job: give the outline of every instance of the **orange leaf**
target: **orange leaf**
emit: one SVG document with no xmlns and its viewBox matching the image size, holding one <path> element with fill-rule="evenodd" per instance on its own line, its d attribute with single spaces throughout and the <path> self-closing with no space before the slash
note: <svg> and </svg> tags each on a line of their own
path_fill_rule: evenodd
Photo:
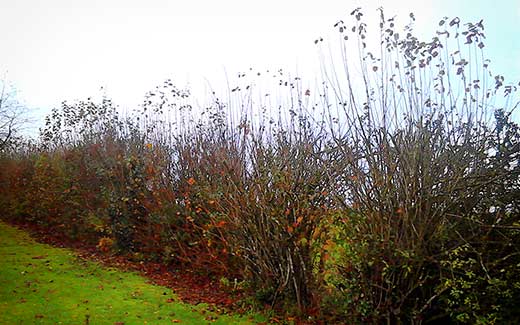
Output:
<svg viewBox="0 0 520 325">
<path fill-rule="evenodd" d="M 287 229 L 287 230 L 291 235 L 293 233 L 294 229 L 292 226 L 288 226 Z"/>
<path fill-rule="evenodd" d="M 322 260 L 325 261 L 327 261 L 329 259 L 329 255 L 330 254 L 327 253 L 323 254 Z"/>
<path fill-rule="evenodd" d="M 190 185 L 194 185 L 196 182 L 194 178 L 189 178 L 187 181 L 188 184 Z"/>
</svg>

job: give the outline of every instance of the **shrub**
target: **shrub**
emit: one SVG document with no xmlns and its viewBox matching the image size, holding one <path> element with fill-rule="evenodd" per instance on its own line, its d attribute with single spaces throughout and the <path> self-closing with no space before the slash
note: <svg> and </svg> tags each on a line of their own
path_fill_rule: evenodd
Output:
<svg viewBox="0 0 520 325">
<path fill-rule="evenodd" d="M 352 11 L 353 27 L 340 20 L 335 26 L 341 37 L 341 62 L 323 62 L 324 80 L 316 91 L 304 88 L 301 78 L 286 76 L 281 69 L 274 74 L 277 99 L 262 94 L 253 81 L 247 85 L 242 72 L 227 101 L 213 96 L 207 108 L 192 107 L 190 91 L 177 88 L 169 79 L 146 95 L 142 108 L 123 119 L 110 99 L 65 103 L 47 118 L 40 144 L 1 154 L 0 205 L 12 221 L 36 223 L 70 238 L 95 245 L 103 252 L 124 254 L 135 259 L 161 261 L 175 267 L 189 267 L 218 279 L 230 279 L 256 291 L 256 298 L 263 304 L 282 304 L 290 310 L 315 314 L 318 307 L 328 322 L 417 323 L 440 320 L 467 323 L 519 322 L 520 312 L 515 303 L 520 297 L 519 207 L 520 133 L 510 114 L 518 105 L 516 86 L 507 84 L 502 76 L 491 76 L 484 54 L 483 23 L 461 25 L 460 19 L 442 19 L 436 37 L 424 42 L 414 35 L 411 21 L 402 31 L 380 11 L 380 44 L 373 51 L 360 8 Z M 353 40 L 360 47 L 354 58 L 348 50 Z M 252 100 L 254 91 L 258 91 L 260 100 Z"/>
<path fill-rule="evenodd" d="M 500 310 L 519 315 L 511 303 L 519 290 L 502 291 L 506 282 L 510 288 L 516 288 L 516 280 L 502 263 L 513 267 L 518 264 L 517 226 L 518 186 L 518 130 L 515 124 L 507 122 L 502 110 L 490 110 L 491 99 L 503 88 L 506 97 L 517 89 L 503 84 L 503 77 L 495 76 L 495 85 L 483 90 L 480 85 L 489 85 L 487 61 L 472 54 L 483 49 L 483 27 L 481 23 L 469 24 L 460 32 L 460 19 L 441 20 L 440 26 L 450 25 L 429 42 L 421 41 L 414 36 L 410 24 L 405 27 L 405 37 L 394 29 L 394 19 L 385 19 L 382 9 L 380 27 L 381 41 L 378 59 L 366 49 L 367 29 L 359 9 L 351 13 L 355 17 L 354 38 L 361 45 L 359 67 L 366 97 L 360 102 L 349 56 L 345 53 L 345 77 L 339 76 L 331 80 L 344 80 L 346 84 L 332 84 L 338 104 L 344 109 L 345 116 L 338 116 L 339 126 L 331 125 L 343 166 L 344 204 L 351 207 L 351 212 L 345 211 L 343 219 L 346 225 L 338 225 L 336 231 L 341 232 L 339 244 L 345 256 L 337 258 L 335 286 L 345 297 L 346 308 L 344 316 L 376 322 L 387 321 L 422 322 L 444 317 L 466 322 L 501 320 Z M 458 51 L 449 52 L 450 35 L 454 35 Z M 464 50 L 458 42 L 459 35 L 464 35 L 467 44 Z M 341 22 L 337 24 L 341 34 L 350 29 Z M 494 114 L 498 117 L 495 127 L 487 121 Z M 464 59 L 463 54 L 471 55 L 471 62 Z M 509 132 L 505 141 L 504 132 Z"/>
</svg>

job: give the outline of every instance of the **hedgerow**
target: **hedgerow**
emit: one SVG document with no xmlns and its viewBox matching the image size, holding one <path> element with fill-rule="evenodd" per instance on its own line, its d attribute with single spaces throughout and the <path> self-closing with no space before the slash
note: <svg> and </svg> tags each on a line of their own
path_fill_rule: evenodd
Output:
<svg viewBox="0 0 520 325">
<path fill-rule="evenodd" d="M 352 11 L 352 26 L 340 20 L 335 26 L 339 35 L 339 61 L 322 61 L 323 81 L 309 90 L 300 77 L 294 78 L 280 70 L 273 75 L 277 98 L 272 98 L 241 72 L 226 101 L 212 95 L 209 107 L 194 107 L 190 91 L 177 88 L 170 79 L 146 94 L 144 104 L 132 114 L 124 117 L 108 98 L 65 103 L 48 117 L 39 142 L 4 154 L 1 159 L 1 205 L 6 219 L 34 223 L 76 240 L 98 245 L 101 251 L 127 255 L 135 259 L 160 261 L 173 267 L 188 266 L 203 273 L 244 283 L 256 293 L 256 299 L 263 304 L 280 304 L 314 316 L 355 323 L 451 321 L 465 323 L 519 322 L 520 310 L 515 302 L 520 298 L 520 222 L 519 218 L 520 132 L 512 118 L 518 103 L 517 86 L 491 74 L 484 52 L 483 22 L 463 24 L 458 18 L 440 20 L 438 33 L 430 40 L 422 41 L 413 33 L 413 19 L 400 30 L 395 18 L 387 19 L 380 10 L 379 45 L 373 46 L 361 9 Z M 315 41 L 318 48 L 324 46 L 322 37 Z"/>
</svg>

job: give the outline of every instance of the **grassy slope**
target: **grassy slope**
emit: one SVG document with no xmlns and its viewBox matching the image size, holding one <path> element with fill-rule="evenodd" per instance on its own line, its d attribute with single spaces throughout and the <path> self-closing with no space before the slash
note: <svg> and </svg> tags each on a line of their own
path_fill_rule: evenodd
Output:
<svg viewBox="0 0 520 325">
<path fill-rule="evenodd" d="M 77 324 L 166 324 L 176 323 L 197 324 L 252 324 L 252 317 L 248 318 L 237 316 L 219 315 L 208 310 L 208 306 L 202 305 L 194 306 L 178 302 L 172 291 L 166 288 L 148 284 L 145 279 L 134 273 L 103 267 L 93 262 L 80 260 L 71 250 L 55 248 L 36 242 L 23 232 L 0 222 L 0 324 L 14 324 L 29 323 L 44 324 L 48 323 Z"/>
</svg>

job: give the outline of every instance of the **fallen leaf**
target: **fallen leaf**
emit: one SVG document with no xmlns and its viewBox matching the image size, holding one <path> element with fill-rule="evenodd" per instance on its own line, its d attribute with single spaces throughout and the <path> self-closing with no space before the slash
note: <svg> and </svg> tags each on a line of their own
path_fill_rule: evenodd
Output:
<svg viewBox="0 0 520 325">
<path fill-rule="evenodd" d="M 172 319 L 172 323 L 181 323 L 181 321 L 177 319 Z"/>
</svg>

